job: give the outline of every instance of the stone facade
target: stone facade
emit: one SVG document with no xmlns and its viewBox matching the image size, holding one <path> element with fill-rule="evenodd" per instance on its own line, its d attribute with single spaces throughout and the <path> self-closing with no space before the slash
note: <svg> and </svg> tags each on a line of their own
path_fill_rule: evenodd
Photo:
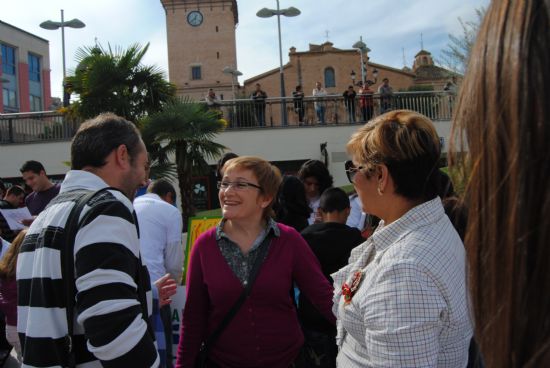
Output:
<svg viewBox="0 0 550 368">
<path fill-rule="evenodd" d="M 290 48 L 289 61 L 284 67 L 286 96 L 290 96 L 295 89 L 296 85 L 301 84 L 306 95 L 310 97 L 317 81 L 321 82 L 325 86 L 325 70 L 331 67 L 334 71 L 334 87 L 325 87 L 329 94 L 341 95 L 352 82 L 351 75 L 352 70 L 356 73 L 356 83 L 361 79 L 361 65 L 359 52 L 355 50 L 344 50 L 333 47 L 333 43 L 327 42 L 321 45 L 310 44 L 310 50 L 305 52 L 297 52 L 295 48 Z M 379 72 L 377 82 L 372 88 L 377 89 L 383 78 L 388 78 L 395 91 L 406 88 L 414 83 L 415 74 L 376 63 L 367 62 L 367 72 L 366 79 L 374 81 L 373 72 L 375 68 Z M 244 86 L 247 93 L 251 93 L 256 83 L 260 83 L 262 87 L 270 97 L 280 96 L 280 86 L 279 67 L 244 81 Z M 363 57 L 368 59 L 368 54 Z"/>
<path fill-rule="evenodd" d="M 187 95 L 197 100 L 204 99 L 209 88 L 213 88 L 218 96 L 228 99 L 232 99 L 232 75 L 222 73 L 225 66 L 237 69 L 235 28 L 238 22 L 238 14 L 236 0 L 161 0 L 166 14 L 169 76 L 169 80 L 177 86 L 177 94 L 182 96 Z M 190 24 L 190 12 L 200 12 L 201 22 L 196 21 L 194 26 Z M 200 78 L 193 78 L 192 67 L 200 67 Z"/>
</svg>

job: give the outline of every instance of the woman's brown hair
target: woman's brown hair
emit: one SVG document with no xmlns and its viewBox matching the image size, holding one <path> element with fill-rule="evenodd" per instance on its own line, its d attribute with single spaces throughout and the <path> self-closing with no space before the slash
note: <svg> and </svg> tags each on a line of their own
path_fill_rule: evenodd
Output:
<svg viewBox="0 0 550 368">
<path fill-rule="evenodd" d="M 272 198 L 271 202 L 264 210 L 264 217 L 274 217 L 275 214 L 272 208 L 277 193 L 282 180 L 282 177 L 279 169 L 267 161 L 259 157 L 251 156 L 240 156 L 231 159 L 226 162 L 223 167 L 223 171 L 225 172 L 235 168 L 249 170 L 254 174 L 261 188 L 261 193 L 266 196 Z"/>
<path fill-rule="evenodd" d="M 439 185 L 441 181 L 438 166 L 440 155 L 440 141 L 434 125 L 429 118 L 419 113 L 408 110 L 394 110 L 374 118 L 355 132 L 347 144 L 347 151 L 355 160 L 368 165 L 385 164 L 388 168 L 395 185 L 395 193 L 409 199 L 432 200 L 440 191 Z"/>
<path fill-rule="evenodd" d="M 0 279 L 10 279 L 16 277 L 16 272 L 17 260 L 19 253 L 20 247 L 23 242 L 25 236 L 28 230 L 24 229 L 19 232 L 19 233 L 14 239 L 6 252 L 0 261 Z"/>
<path fill-rule="evenodd" d="M 470 58 L 467 74 L 463 83 L 454 120 L 453 137 L 457 140 L 465 140 L 461 148 L 468 147 L 469 156 L 455 162 L 469 167 L 469 181 L 466 188 L 466 197 L 468 209 L 468 224 L 465 242 L 469 260 L 469 280 L 475 317 L 476 337 L 488 367 L 541 367 L 550 365 L 550 204 L 550 69 L 550 0 L 494 0 L 489 7 Z"/>
</svg>

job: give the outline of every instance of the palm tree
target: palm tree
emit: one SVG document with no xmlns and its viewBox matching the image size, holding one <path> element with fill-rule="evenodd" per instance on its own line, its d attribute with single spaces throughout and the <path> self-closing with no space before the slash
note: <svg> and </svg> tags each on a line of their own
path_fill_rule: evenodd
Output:
<svg viewBox="0 0 550 368">
<path fill-rule="evenodd" d="M 167 102 L 162 110 L 144 118 L 140 123 L 143 139 L 147 146 L 152 160 L 158 160 L 165 163 L 170 155 L 174 154 L 176 165 L 176 170 L 181 196 L 181 204 L 183 221 L 186 225 L 189 217 L 195 215 L 195 208 L 192 200 L 193 196 L 192 177 L 206 173 L 210 169 L 207 163 L 207 159 L 215 159 L 221 155 L 226 147 L 213 141 L 214 137 L 225 128 L 225 122 L 219 119 L 217 113 L 206 109 L 204 105 L 195 102 L 187 98 L 175 98 Z"/>
<path fill-rule="evenodd" d="M 119 47 L 113 49 L 110 45 L 105 49 L 101 45 L 79 48 L 76 54 L 77 67 L 73 74 L 65 79 L 68 93 L 77 93 L 81 98 L 70 106 L 82 119 L 90 118 L 107 111 L 112 112 L 135 123 L 143 116 L 160 111 L 164 103 L 175 95 L 175 86 L 165 80 L 163 71 L 159 67 L 142 65 L 142 60 L 148 49 L 149 43 L 143 47 L 136 43 L 125 50 Z"/>
</svg>

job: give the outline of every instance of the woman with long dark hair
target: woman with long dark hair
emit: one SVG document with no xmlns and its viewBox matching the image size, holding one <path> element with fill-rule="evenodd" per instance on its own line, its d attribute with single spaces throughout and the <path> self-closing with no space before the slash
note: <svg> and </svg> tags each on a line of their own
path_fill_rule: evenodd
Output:
<svg viewBox="0 0 550 368">
<path fill-rule="evenodd" d="M 465 138 L 463 147 L 468 147 L 469 155 L 463 162 L 469 170 L 469 180 L 466 187 L 468 222 L 465 242 L 469 261 L 471 293 L 476 322 L 476 337 L 488 367 L 550 367 L 550 215 L 550 47 L 550 1 L 500 0 L 492 2 L 481 25 L 461 90 L 454 120 L 454 136 Z"/>
</svg>

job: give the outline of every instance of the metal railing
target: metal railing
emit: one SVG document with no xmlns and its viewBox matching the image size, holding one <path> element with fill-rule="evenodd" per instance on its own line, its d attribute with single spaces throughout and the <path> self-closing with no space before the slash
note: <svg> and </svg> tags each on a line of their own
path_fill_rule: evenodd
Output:
<svg viewBox="0 0 550 368">
<path fill-rule="evenodd" d="M 366 95 L 357 95 L 354 100 L 346 100 L 342 95 L 333 95 L 320 98 L 306 97 L 300 100 L 289 97 L 283 99 L 275 97 L 266 99 L 264 103 L 258 103 L 249 99 L 231 100 L 222 101 L 221 104 L 210 108 L 217 110 L 228 123 L 227 129 L 238 129 L 272 127 L 305 126 L 321 126 L 329 124 L 361 124 L 382 113 L 396 109 L 409 109 L 424 114 L 434 121 L 441 120 L 451 120 L 452 111 L 456 96 L 443 92 L 404 92 L 395 93 L 391 96 L 382 96 L 378 94 Z M 286 125 L 281 118 L 281 103 L 285 104 L 287 119 Z"/>
<path fill-rule="evenodd" d="M 388 97 L 376 94 L 370 95 L 357 95 L 354 100 L 346 100 L 342 95 L 333 95 L 320 98 L 306 97 L 300 100 L 290 97 L 284 98 L 269 98 L 263 103 L 257 103 L 249 99 L 223 100 L 218 106 L 204 106 L 216 110 L 228 124 L 226 129 L 279 128 L 298 126 L 320 126 L 342 124 L 362 124 L 380 114 L 393 109 L 408 109 L 419 112 L 434 120 L 451 120 L 453 108 L 456 96 L 445 92 L 400 92 Z M 0 114 L 0 144 L 6 144 L 69 140 L 73 137 L 81 122 L 57 112 L 51 112 Z M 281 103 L 284 103 L 288 120 L 285 125 L 281 120 Z"/>
<path fill-rule="evenodd" d="M 70 140 L 74 135 L 79 126 L 80 122 L 66 117 L 58 112 L 49 111 L 43 112 L 19 113 L 0 114 L 0 144 L 25 143 L 51 141 L 63 141 Z"/>
</svg>

